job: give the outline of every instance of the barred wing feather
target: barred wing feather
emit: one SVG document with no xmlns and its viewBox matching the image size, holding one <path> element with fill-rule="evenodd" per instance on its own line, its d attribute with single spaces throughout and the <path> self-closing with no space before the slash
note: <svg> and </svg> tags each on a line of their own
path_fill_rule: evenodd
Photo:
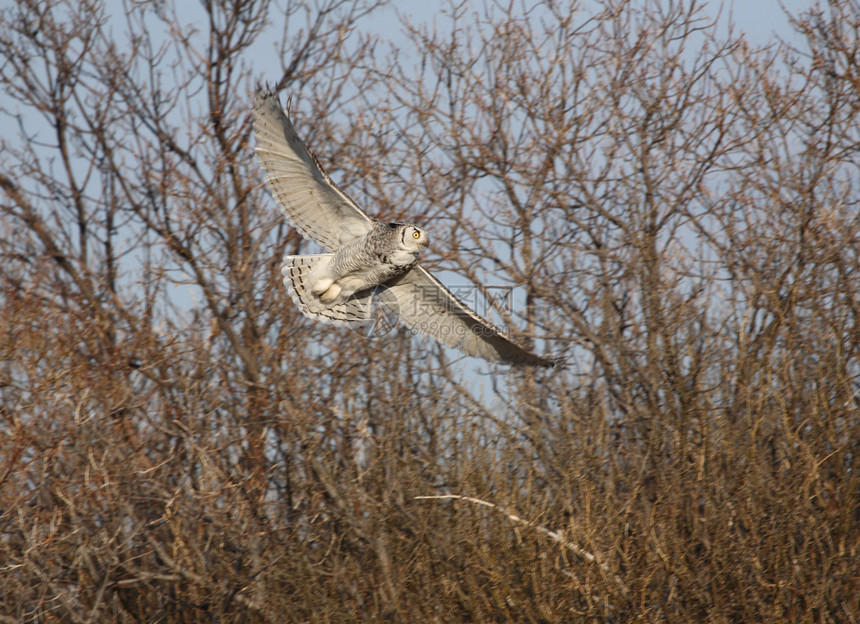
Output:
<svg viewBox="0 0 860 624">
<path fill-rule="evenodd" d="M 270 189 L 290 224 L 306 238 L 314 241 L 329 251 L 335 251 L 347 242 L 363 235 L 370 230 L 373 222 L 355 203 L 334 184 L 298 136 L 276 95 L 258 87 L 254 109 L 254 125 L 257 142 L 256 151 Z"/>
</svg>

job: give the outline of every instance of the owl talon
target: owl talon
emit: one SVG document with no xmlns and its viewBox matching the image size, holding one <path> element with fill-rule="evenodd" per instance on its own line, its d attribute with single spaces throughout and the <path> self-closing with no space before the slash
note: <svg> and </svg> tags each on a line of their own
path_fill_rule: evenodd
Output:
<svg viewBox="0 0 860 624">
<path fill-rule="evenodd" d="M 320 296 L 331 288 L 335 281 L 331 279 L 322 279 L 317 281 L 311 289 L 313 295 Z"/>
<path fill-rule="evenodd" d="M 330 303 L 336 300 L 342 289 L 339 285 L 335 283 L 330 286 L 325 292 L 320 295 L 320 300 L 324 303 Z"/>
</svg>

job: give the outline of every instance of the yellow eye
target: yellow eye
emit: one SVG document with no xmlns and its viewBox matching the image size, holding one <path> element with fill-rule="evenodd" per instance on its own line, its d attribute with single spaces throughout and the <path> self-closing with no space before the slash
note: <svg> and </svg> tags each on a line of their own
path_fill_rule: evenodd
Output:
<svg viewBox="0 0 860 624">
<path fill-rule="evenodd" d="M 420 236 L 420 232 L 416 230 L 416 231 L 413 232 L 413 238 L 415 239 L 419 239 L 421 235 Z"/>
</svg>

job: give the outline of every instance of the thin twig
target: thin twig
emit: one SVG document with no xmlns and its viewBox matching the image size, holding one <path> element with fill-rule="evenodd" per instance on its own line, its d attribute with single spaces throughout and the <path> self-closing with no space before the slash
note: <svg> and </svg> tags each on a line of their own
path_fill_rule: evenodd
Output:
<svg viewBox="0 0 860 624">
<path fill-rule="evenodd" d="M 558 532 L 552 531 L 540 525 L 522 518 L 493 503 L 472 497 L 453 494 L 447 495 L 415 496 L 415 500 L 436 500 L 451 499 L 462 500 L 494 509 L 498 511 L 515 523 L 529 527 L 547 536 L 555 542 L 586 561 L 597 564 L 604 571 L 612 577 L 625 595 L 630 592 L 622 580 L 616 575 L 611 572 L 607 563 L 599 561 L 595 555 L 585 550 L 576 544 L 563 538 Z"/>
</svg>

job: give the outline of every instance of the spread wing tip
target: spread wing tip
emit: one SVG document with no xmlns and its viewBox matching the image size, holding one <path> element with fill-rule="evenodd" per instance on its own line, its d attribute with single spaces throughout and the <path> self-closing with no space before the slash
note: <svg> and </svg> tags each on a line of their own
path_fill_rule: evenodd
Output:
<svg viewBox="0 0 860 624">
<path fill-rule="evenodd" d="M 504 339 L 520 353 L 508 353 L 506 358 L 505 353 L 500 353 L 499 363 L 508 364 L 514 366 L 531 366 L 547 368 L 555 368 L 563 370 L 567 368 L 567 358 L 563 356 L 552 355 L 542 356 L 526 349 L 514 341 L 505 335 Z"/>
<path fill-rule="evenodd" d="M 275 109 L 280 113 L 286 111 L 287 119 L 291 109 L 292 99 L 292 95 L 288 95 L 285 108 L 281 106 L 280 98 L 276 90 L 267 83 L 262 83 L 258 82 L 255 89 L 254 100 L 254 108 L 255 117 L 259 118 L 262 111 L 270 106 Z"/>
<path fill-rule="evenodd" d="M 269 98 L 277 98 L 277 91 L 270 86 L 268 82 L 257 82 L 255 88 L 255 101 L 259 103 L 268 99 Z"/>
<path fill-rule="evenodd" d="M 542 366 L 548 368 L 557 368 L 561 370 L 564 370 L 568 368 L 567 359 L 565 356 L 560 356 L 550 355 L 552 356 L 540 357 L 540 361 L 536 365 Z"/>
</svg>

